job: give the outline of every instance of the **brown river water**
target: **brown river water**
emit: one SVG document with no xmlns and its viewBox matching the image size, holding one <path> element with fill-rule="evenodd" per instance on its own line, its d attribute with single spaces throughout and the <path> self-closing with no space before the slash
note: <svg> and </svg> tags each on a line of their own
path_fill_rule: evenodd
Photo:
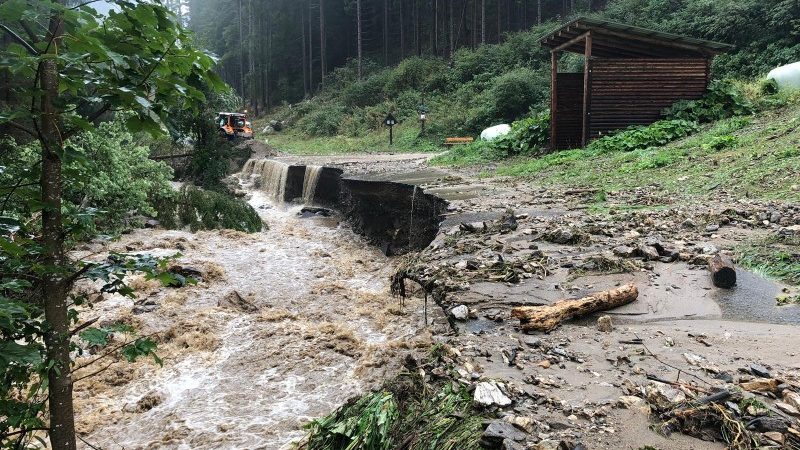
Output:
<svg viewBox="0 0 800 450">
<path fill-rule="evenodd" d="M 79 431 L 86 442 L 103 449 L 288 449 L 305 434 L 303 424 L 330 412 L 351 397 L 377 385 L 398 367 L 405 353 L 430 346 L 430 335 L 422 329 L 421 302 L 407 301 L 403 307 L 389 295 L 388 280 L 399 261 L 387 257 L 331 218 L 299 218 L 299 206 L 274 205 L 271 193 L 246 181 L 243 186 L 252 196 L 249 200 L 271 229 L 250 235 L 231 231 L 201 231 L 138 230 L 109 245 L 91 257 L 102 258 L 107 250 L 145 252 L 157 255 L 181 254 L 178 264 L 201 269 L 207 275 L 198 285 L 172 290 L 138 278 L 131 281 L 139 290 L 135 302 L 151 305 L 142 313 L 131 300 L 114 295 L 98 299 L 92 309 L 83 313 L 86 318 L 99 316 L 102 322 L 126 321 L 137 326 L 142 334 L 160 333 L 159 355 L 165 360 L 162 368 L 150 361 L 119 362 L 96 376 L 79 382 L 75 391 Z"/>
</svg>

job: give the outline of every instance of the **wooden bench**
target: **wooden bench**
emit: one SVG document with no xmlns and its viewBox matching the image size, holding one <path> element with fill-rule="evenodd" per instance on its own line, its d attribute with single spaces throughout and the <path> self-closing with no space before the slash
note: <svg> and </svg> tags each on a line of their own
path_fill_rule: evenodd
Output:
<svg viewBox="0 0 800 450">
<path fill-rule="evenodd" d="M 471 143 L 475 140 L 471 137 L 449 137 L 445 139 L 444 144 L 445 146 L 462 145 Z"/>
</svg>

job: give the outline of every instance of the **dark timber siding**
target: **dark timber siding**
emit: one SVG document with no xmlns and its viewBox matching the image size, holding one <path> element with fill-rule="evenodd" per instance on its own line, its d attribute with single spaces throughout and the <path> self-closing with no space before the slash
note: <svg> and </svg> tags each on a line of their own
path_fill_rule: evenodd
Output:
<svg viewBox="0 0 800 450">
<path fill-rule="evenodd" d="M 590 62 L 591 78 L 590 92 L 591 96 L 589 138 L 593 139 L 614 130 L 634 125 L 647 125 L 662 118 L 662 111 L 677 101 L 701 98 L 704 94 L 708 83 L 708 60 L 704 58 L 652 58 L 616 59 L 592 58 Z"/>
<path fill-rule="evenodd" d="M 555 142 L 556 148 L 563 149 L 580 147 L 581 141 L 583 122 L 582 118 L 584 73 L 560 73 L 557 75 L 556 110 L 556 131 Z"/>
</svg>

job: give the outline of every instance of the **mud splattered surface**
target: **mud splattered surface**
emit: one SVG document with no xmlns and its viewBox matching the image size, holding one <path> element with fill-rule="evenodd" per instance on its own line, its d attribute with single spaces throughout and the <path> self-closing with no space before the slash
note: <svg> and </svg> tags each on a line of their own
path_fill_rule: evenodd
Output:
<svg viewBox="0 0 800 450">
<path fill-rule="evenodd" d="M 139 230 L 101 250 L 145 252 L 161 255 L 180 253 L 179 265 L 200 269 L 204 279 L 197 285 L 177 289 L 161 288 L 153 283 L 133 280 L 140 293 L 135 301 L 113 296 L 98 302 L 88 315 L 98 315 L 104 323 L 119 320 L 135 323 L 143 334 L 158 333 L 164 367 L 142 361 L 133 365 L 119 364 L 77 385 L 76 399 L 80 429 L 87 441 L 106 449 L 271 449 L 288 448 L 293 440 L 303 435 L 302 426 L 313 418 L 324 415 L 350 397 L 378 383 L 394 370 L 406 352 L 430 346 L 429 335 L 418 331 L 421 303 L 407 302 L 403 309 L 388 293 L 388 279 L 396 264 L 329 218 L 299 218 L 297 208 L 274 208 L 257 191 L 251 201 L 272 229 L 252 235 L 229 231 L 206 231 L 193 234 L 181 231 Z"/>
</svg>

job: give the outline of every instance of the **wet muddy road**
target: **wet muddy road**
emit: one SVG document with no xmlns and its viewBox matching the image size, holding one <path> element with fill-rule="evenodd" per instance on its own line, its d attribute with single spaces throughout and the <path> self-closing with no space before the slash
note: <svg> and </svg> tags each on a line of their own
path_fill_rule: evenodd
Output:
<svg viewBox="0 0 800 450">
<path fill-rule="evenodd" d="M 170 290 L 141 280 L 132 282 L 139 290 L 137 302 L 114 296 L 97 303 L 89 315 L 99 315 L 104 322 L 122 320 L 137 325 L 142 334 L 157 333 L 164 337 L 158 352 L 164 359 L 163 369 L 145 360 L 128 366 L 123 362 L 75 387 L 80 430 L 86 441 L 105 449 L 285 449 L 304 434 L 302 426 L 313 418 L 329 413 L 350 397 L 380 382 L 397 367 L 405 352 L 431 345 L 427 333 L 418 333 L 421 304 L 410 301 L 402 307 L 388 293 L 388 280 L 396 264 L 331 218 L 300 218 L 297 208 L 274 207 L 263 192 L 253 191 L 252 203 L 272 229 L 251 235 L 228 231 L 190 232 L 141 229 L 110 245 L 110 250 L 148 252 L 159 255 L 182 253 L 178 263 L 204 271 L 204 279 L 199 285 Z"/>
</svg>

